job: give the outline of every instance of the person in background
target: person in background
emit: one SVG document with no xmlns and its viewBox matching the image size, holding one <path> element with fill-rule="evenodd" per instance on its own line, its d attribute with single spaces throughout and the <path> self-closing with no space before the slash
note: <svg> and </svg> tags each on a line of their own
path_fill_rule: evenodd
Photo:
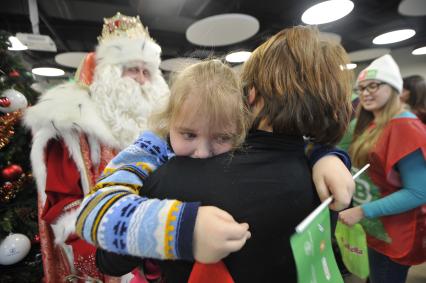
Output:
<svg viewBox="0 0 426 283">
<path fill-rule="evenodd" d="M 246 99 L 255 118 L 242 150 L 205 159 L 176 156 L 160 167 L 148 178 L 140 192 L 144 197 L 164 199 L 168 198 L 217 206 L 230 213 L 238 222 L 250 224 L 250 231 L 253 236 L 241 250 L 224 259 L 225 265 L 236 282 L 271 282 L 284 274 L 289 281 L 296 280 L 295 267 L 289 243 L 286 239 L 294 232 L 294 227 L 318 205 L 318 197 L 312 185 L 310 170 L 304 152 L 303 135 L 309 136 L 318 143 L 333 145 L 342 137 L 350 117 L 351 72 L 341 72 L 340 66 L 348 61 L 346 53 L 341 46 L 320 40 L 317 29 L 305 27 L 295 27 L 281 31 L 258 48 L 244 67 L 242 80 L 246 90 Z M 166 254 L 165 258 L 176 259 L 185 251 L 190 251 L 189 255 L 198 255 L 202 249 L 209 250 L 202 262 L 215 262 L 228 254 L 222 251 L 229 249 L 217 235 L 209 233 L 217 227 L 197 216 L 190 229 L 193 233 L 179 233 L 184 228 L 179 225 L 170 230 L 181 237 L 169 237 L 172 247 L 166 249 L 162 246 L 148 249 L 143 247 L 150 235 L 155 237 L 156 233 L 146 234 L 146 221 L 135 221 L 140 224 L 139 229 L 129 229 L 146 236 L 132 237 L 139 240 L 119 241 L 119 252 L 129 254 L 130 245 L 140 245 L 132 250 L 139 256 L 156 257 L 153 251 Z M 314 182 L 326 192 L 321 197 L 328 196 L 328 188 L 335 194 L 338 206 L 348 206 L 354 183 L 349 172 L 336 156 L 326 156 L 319 160 L 314 158 Z M 186 282 L 193 267 L 193 262 L 177 261 L 161 261 L 164 281 L 169 282 Z M 104 271 L 129 270 L 141 263 L 139 258 L 126 258 L 124 267 L 117 262 L 120 257 L 98 249 L 97 261 Z M 89 240 L 96 239 L 100 242 L 114 234 L 104 229 L 92 229 L 81 234 Z M 84 222 L 84 218 L 80 216 L 77 225 Z M 258 72 L 259 68 L 270 71 Z M 95 217 L 94 213 L 85 219 Z"/>
<path fill-rule="evenodd" d="M 401 101 L 405 103 L 410 107 L 410 111 L 417 115 L 422 122 L 426 125 L 426 81 L 422 76 L 418 75 L 414 75 L 403 78 L 403 90 L 401 96 Z"/>
<path fill-rule="evenodd" d="M 349 151 L 354 167 L 360 168 L 367 163 L 371 165 L 367 173 L 359 177 L 363 179 L 357 185 L 356 199 L 361 205 L 339 212 L 339 219 L 344 223 L 350 226 L 361 221 L 367 235 L 367 242 L 369 249 L 370 283 L 401 283 L 405 282 L 409 266 L 426 262 L 426 248 L 424 244 L 426 239 L 426 160 L 426 127 L 413 113 L 405 110 L 399 96 L 403 90 L 403 83 L 398 66 L 390 55 L 384 55 L 374 61 L 360 73 L 356 83 L 360 101 L 353 138 Z"/>
<path fill-rule="evenodd" d="M 32 166 L 39 193 L 39 220 L 45 282 L 62 282 L 73 278 L 106 280 L 95 266 L 95 247 L 80 239 L 74 233 L 76 213 L 81 202 L 106 165 L 115 154 L 133 142 L 147 127 L 147 117 L 168 100 L 169 90 L 159 68 L 161 48 L 149 35 L 137 17 L 129 17 L 119 14 L 105 21 L 96 52 L 89 55 L 85 60 L 76 77 L 77 82 L 63 84 L 53 88 L 42 95 L 37 104 L 29 108 L 25 115 L 25 123 L 33 132 L 33 142 L 31 156 Z"/>
</svg>

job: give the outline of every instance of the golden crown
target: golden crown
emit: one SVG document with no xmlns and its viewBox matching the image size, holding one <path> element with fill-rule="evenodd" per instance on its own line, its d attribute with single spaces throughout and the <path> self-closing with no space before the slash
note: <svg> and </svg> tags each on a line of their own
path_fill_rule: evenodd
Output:
<svg viewBox="0 0 426 283">
<path fill-rule="evenodd" d="M 110 18 L 104 18 L 104 23 L 102 31 L 101 36 L 98 37 L 98 42 L 101 43 L 113 38 L 120 37 L 124 37 L 133 38 L 143 36 L 149 36 L 147 29 L 145 29 L 140 20 L 139 17 L 140 16 L 132 17 L 120 14 L 119 11 L 116 15 Z"/>
</svg>

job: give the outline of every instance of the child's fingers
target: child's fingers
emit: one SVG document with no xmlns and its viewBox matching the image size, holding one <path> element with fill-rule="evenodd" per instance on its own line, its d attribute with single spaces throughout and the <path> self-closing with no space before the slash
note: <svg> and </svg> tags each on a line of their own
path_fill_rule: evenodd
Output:
<svg viewBox="0 0 426 283">
<path fill-rule="evenodd" d="M 319 179 L 315 180 L 315 188 L 316 186 L 317 193 L 321 201 L 323 201 L 327 199 L 330 195 L 330 193 L 326 184 L 325 183 L 323 178 L 317 178 Z"/>
<path fill-rule="evenodd" d="M 330 205 L 330 209 L 334 210 L 335 211 L 340 211 L 348 207 L 350 203 L 352 195 L 350 191 L 347 187 L 345 183 L 341 184 L 331 184 L 330 186 L 334 185 L 333 190 L 334 191 L 333 196 L 334 197 L 333 201 Z"/>
<path fill-rule="evenodd" d="M 246 223 L 238 224 L 240 223 L 229 223 L 226 228 L 227 235 L 226 240 L 239 240 L 243 238 L 247 238 L 247 233 L 251 233 L 247 230 L 249 229 L 249 225 Z"/>
<path fill-rule="evenodd" d="M 347 210 L 343 211 L 338 214 L 338 219 L 344 224 L 348 226 L 352 226 L 349 221 L 349 216 L 347 214 Z"/>
<path fill-rule="evenodd" d="M 244 246 L 247 240 L 247 238 L 245 237 L 242 238 L 237 240 L 231 240 L 226 242 L 225 247 L 229 253 L 238 251 L 239 250 Z"/>
</svg>

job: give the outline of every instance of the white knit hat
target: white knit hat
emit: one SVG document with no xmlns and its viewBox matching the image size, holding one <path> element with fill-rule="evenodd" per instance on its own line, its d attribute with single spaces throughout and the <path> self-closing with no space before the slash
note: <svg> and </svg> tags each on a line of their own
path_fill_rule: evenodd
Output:
<svg viewBox="0 0 426 283">
<path fill-rule="evenodd" d="M 365 80 L 376 80 L 384 82 L 388 84 L 397 90 L 398 94 L 402 93 L 403 83 L 401 74 L 398 66 L 392 57 L 388 54 L 380 57 L 376 59 L 366 68 L 359 73 L 356 84 Z"/>
<path fill-rule="evenodd" d="M 136 61 L 142 61 L 146 63 L 150 69 L 154 70 L 158 69 L 161 62 L 160 58 L 161 52 L 161 48 L 150 36 L 148 32 L 143 26 L 138 16 L 136 17 L 130 17 L 117 13 L 116 15 L 110 18 L 105 18 L 102 33 L 100 37 L 98 37 L 99 44 L 96 50 L 96 61 L 97 65 L 112 64 L 124 64 Z"/>
</svg>

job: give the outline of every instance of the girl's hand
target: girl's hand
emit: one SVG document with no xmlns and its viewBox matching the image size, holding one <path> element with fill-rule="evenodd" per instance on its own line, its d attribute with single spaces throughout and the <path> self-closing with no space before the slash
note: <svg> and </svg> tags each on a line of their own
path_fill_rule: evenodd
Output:
<svg viewBox="0 0 426 283">
<path fill-rule="evenodd" d="M 317 161 L 313 167 L 312 177 L 320 200 L 323 201 L 333 194 L 333 201 L 329 206 L 331 210 L 339 211 L 348 207 L 351 201 L 355 188 L 355 183 L 350 172 L 339 158 L 333 155 L 326 155 Z"/>
<path fill-rule="evenodd" d="M 364 213 L 360 205 L 355 207 L 339 212 L 339 220 L 343 222 L 345 224 L 349 226 L 352 226 L 359 222 L 360 220 L 364 218 Z"/>
<path fill-rule="evenodd" d="M 202 263 L 214 263 L 219 261 L 231 253 L 240 250 L 251 236 L 249 230 L 249 225 L 246 223 L 237 223 L 230 214 L 225 211 L 213 206 L 201 206 L 198 210 L 194 231 L 193 246 L 193 252 L 195 260 Z"/>
</svg>

